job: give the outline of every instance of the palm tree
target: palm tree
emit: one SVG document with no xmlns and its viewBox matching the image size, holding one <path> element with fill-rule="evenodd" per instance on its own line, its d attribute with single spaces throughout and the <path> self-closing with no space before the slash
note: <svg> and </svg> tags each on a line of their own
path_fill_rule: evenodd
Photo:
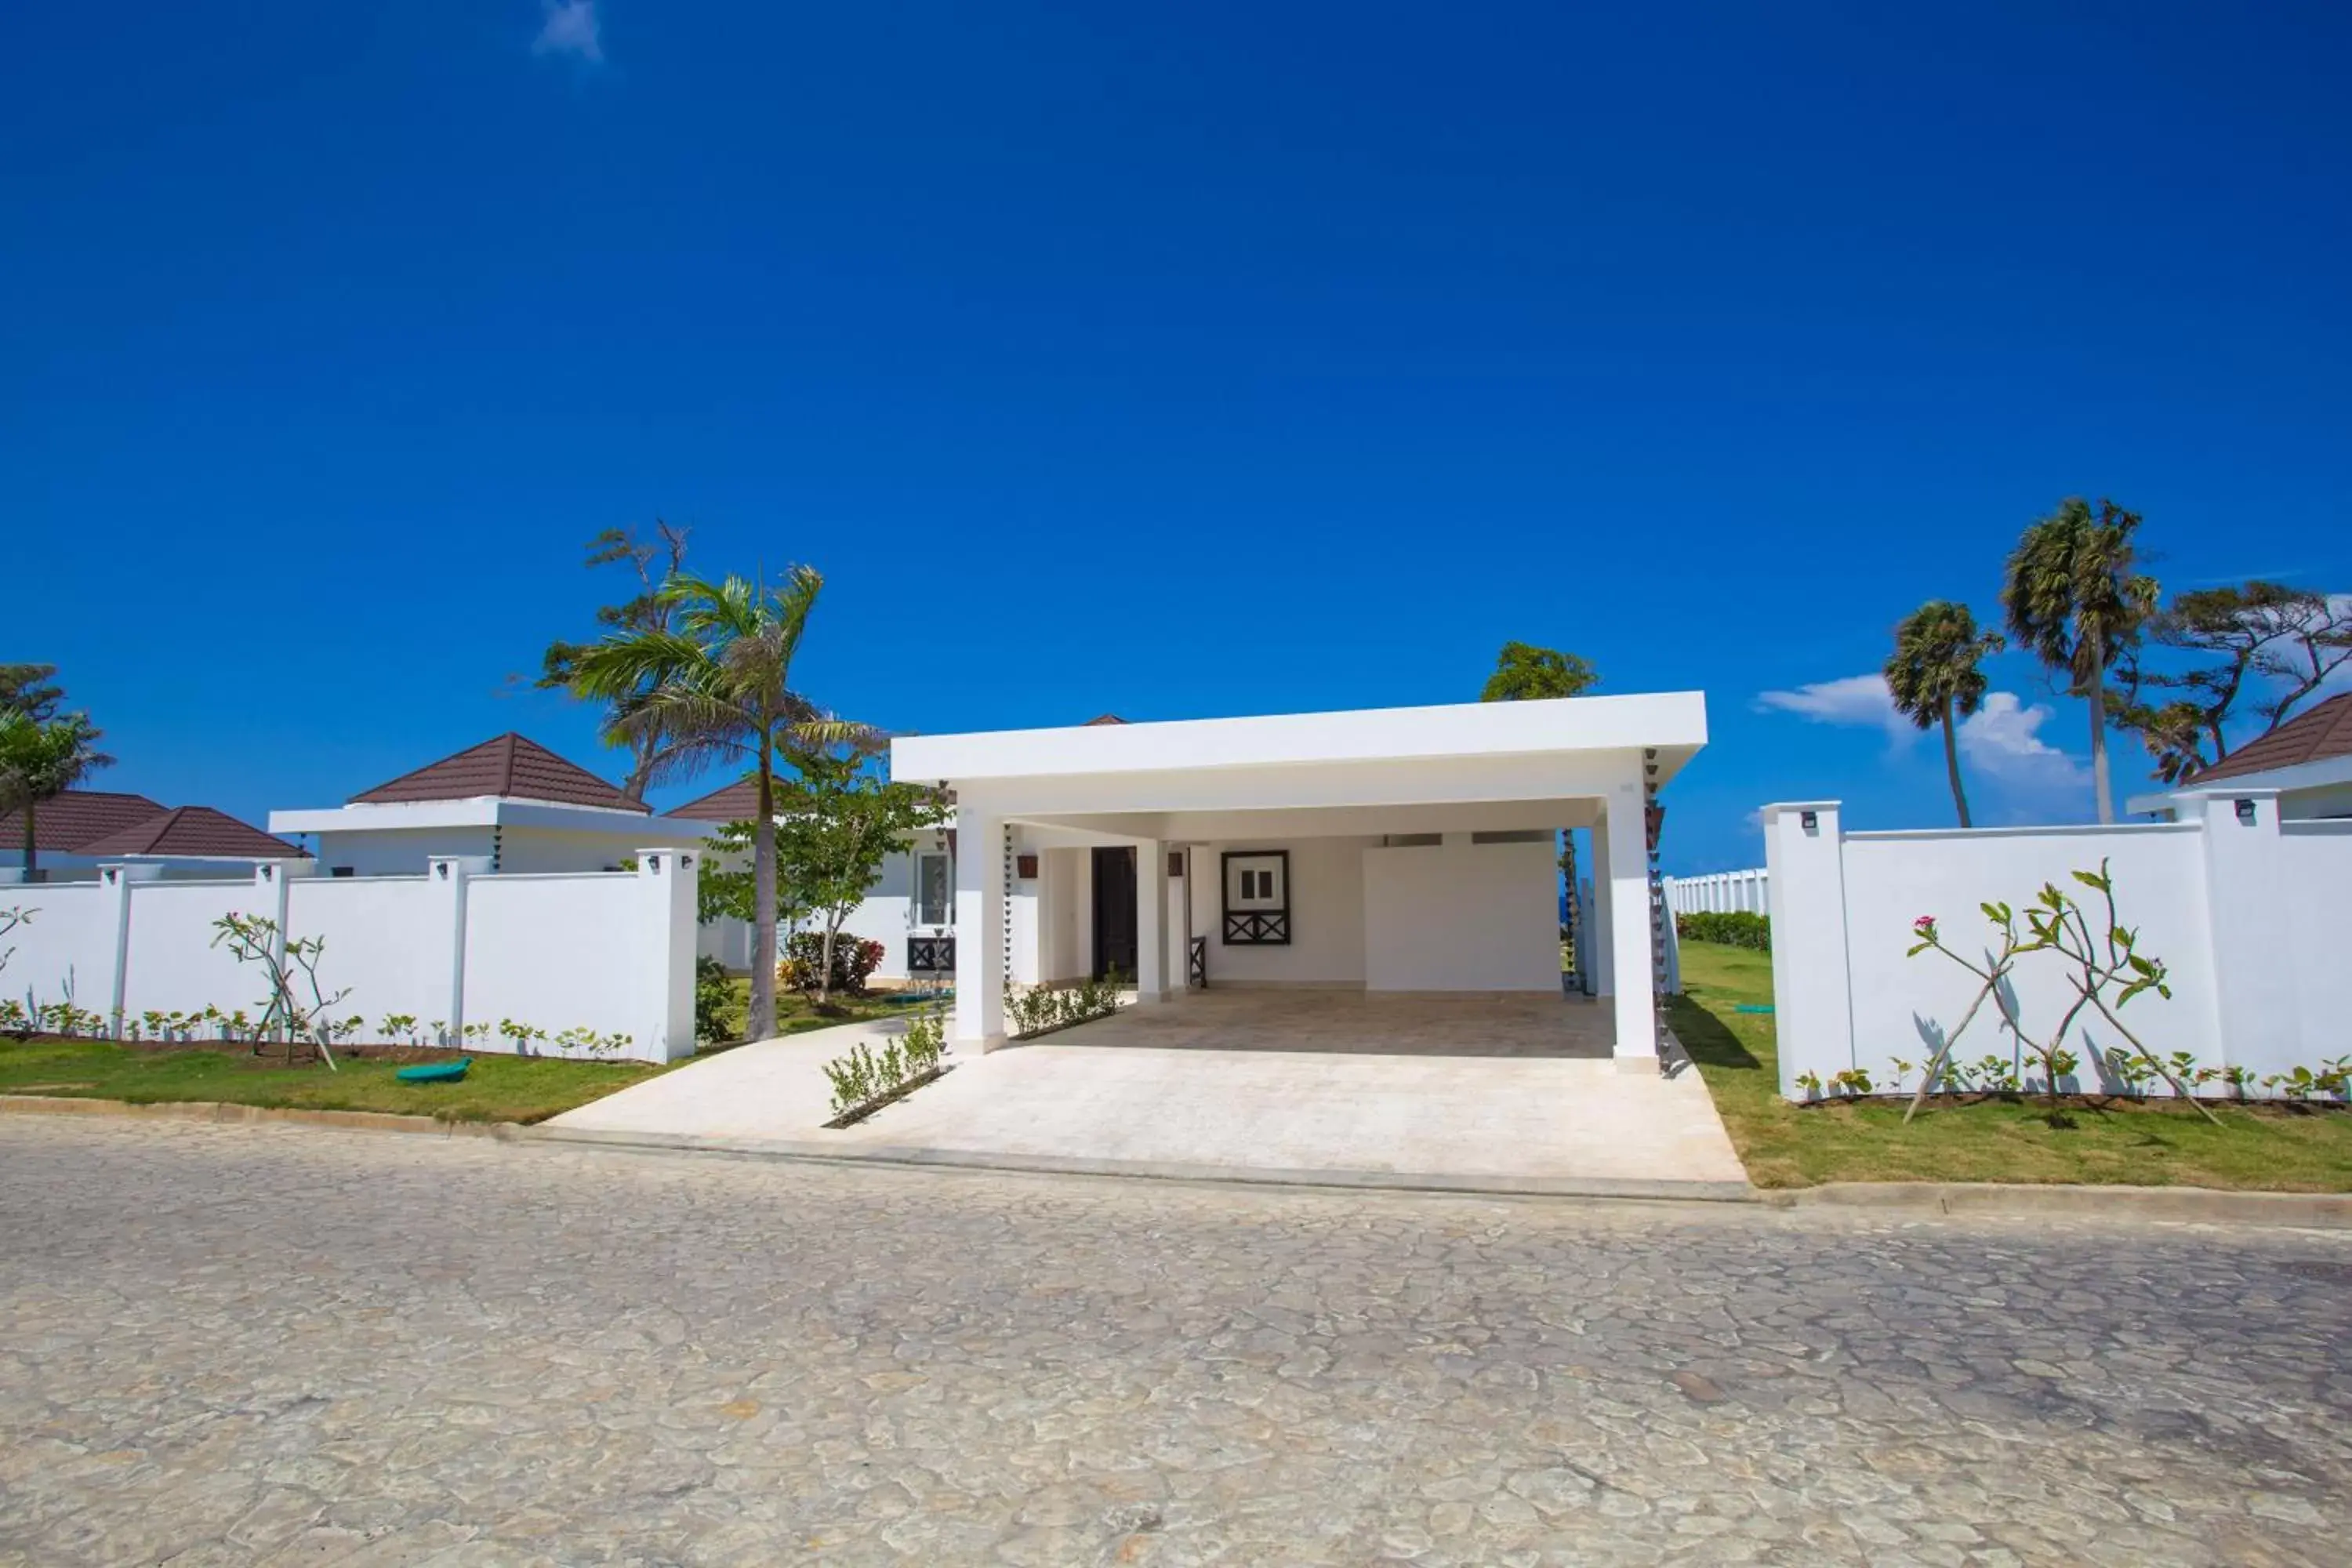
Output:
<svg viewBox="0 0 2352 1568">
<path fill-rule="evenodd" d="M 691 777 L 719 762 L 749 763 L 758 784 L 753 822 L 753 931 L 748 1037 L 761 1039 L 774 1032 L 777 954 L 775 810 L 777 763 L 785 747 L 858 740 L 866 731 L 829 718 L 790 687 L 791 665 L 823 584 L 814 570 L 794 566 L 774 589 L 734 574 L 720 581 L 674 574 L 658 592 L 675 614 L 669 623 L 617 630 L 578 654 L 573 689 L 613 706 L 604 731 L 608 742 L 624 746 L 648 733 L 663 737 L 650 776 L 656 784 Z"/>
<path fill-rule="evenodd" d="M 19 708 L 0 708 L 0 811 L 22 811 L 22 847 L 26 880 L 34 880 L 37 869 L 36 807 L 69 789 L 92 772 L 111 764 L 113 759 L 95 749 L 103 734 L 78 711 L 42 721 Z"/>
<path fill-rule="evenodd" d="M 2067 671 L 2069 691 L 2089 704 L 2095 785 L 2099 822 L 2114 822 L 2106 741 L 2108 706 L 2106 674 L 2117 658 L 2136 645 L 2142 625 L 2154 614 L 2159 588 L 2154 579 L 2134 571 L 2138 563 L 2132 539 L 2142 519 L 2102 499 L 2095 510 L 2081 498 L 2068 498 L 2053 514 L 2029 527 L 2008 560 L 2002 598 L 2010 631 L 2019 646 L 2034 653 L 2048 669 Z"/>
<path fill-rule="evenodd" d="M 1895 707 L 1923 730 L 1940 724 L 1948 777 L 1961 828 L 1972 826 L 1962 781 L 1956 739 L 1956 719 L 1972 715 L 1980 707 L 1988 687 L 1979 661 L 2006 646 L 1999 632 L 1979 629 L 1968 605 L 1934 599 L 1923 605 L 1895 626 L 1895 647 L 1883 671 Z"/>
</svg>

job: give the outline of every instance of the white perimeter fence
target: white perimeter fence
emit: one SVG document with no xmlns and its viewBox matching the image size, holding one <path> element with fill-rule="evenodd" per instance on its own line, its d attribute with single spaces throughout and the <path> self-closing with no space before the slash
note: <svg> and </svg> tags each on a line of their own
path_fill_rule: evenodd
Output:
<svg viewBox="0 0 2352 1568">
<path fill-rule="evenodd" d="M 1769 871 L 1761 867 L 1683 878 L 1664 878 L 1664 894 L 1669 911 L 1677 914 L 1709 912 L 1737 912 L 1769 913 Z"/>
<path fill-rule="evenodd" d="M 1878 1093 L 1907 1089 L 1981 986 L 1980 979 L 1933 950 L 1908 957 L 1919 917 L 1932 916 L 1946 944 L 1986 965 L 1999 941 L 1980 905 L 2008 903 L 2022 916 L 2046 883 L 2082 901 L 2096 939 L 2105 937 L 2105 902 L 2072 875 L 2108 864 L 2121 923 L 2137 931 L 2137 952 L 2168 966 L 2170 999 L 2145 991 L 2116 1015 L 2159 1058 L 2187 1051 L 2201 1068 L 2242 1069 L 2259 1098 L 2262 1078 L 2352 1056 L 2352 968 L 2344 936 L 2352 915 L 2352 821 L 2280 821 L 2274 792 L 2220 790 L 2183 800 L 2180 823 L 2104 826 L 1843 833 L 1837 802 L 1778 805 L 1765 808 L 1779 1064 L 1783 1095 L 1805 1098 L 1797 1079 L 1860 1069 Z M 2068 964 L 2056 953 L 2023 954 L 2013 970 L 2013 1006 L 2026 1031 L 2046 1039 L 2074 999 Z M 2061 1092 L 2114 1091 L 2105 1054 L 2126 1043 L 2095 1011 L 2084 1010 L 2065 1043 L 2083 1064 Z M 1968 1064 L 2000 1056 L 2032 1088 L 2038 1063 L 2002 1026 L 1996 1005 L 1982 1006 L 1952 1053 Z M 2226 1083 L 2209 1080 L 2200 1095 L 2230 1096 Z"/>
<path fill-rule="evenodd" d="M 151 867 L 107 866 L 95 882 L 0 887 L 0 907 L 20 907 L 31 915 L 5 942 L 15 950 L 0 977 L 0 993 L 35 1006 L 68 1001 L 99 1017 L 113 1035 L 144 1013 L 263 1012 L 269 988 L 264 967 L 214 945 L 215 920 L 231 913 L 270 919 L 285 940 L 325 939 L 317 973 L 326 994 L 349 990 L 328 1012 L 366 1019 L 355 1040 L 374 1041 L 384 1016 L 410 1015 L 425 1040 L 493 1051 L 514 1048 L 494 1027 L 509 1018 L 554 1036 L 573 1028 L 631 1037 L 615 1055 L 659 1062 L 694 1051 L 693 988 L 698 850 L 641 849 L 635 871 L 585 874 L 481 874 L 478 859 L 433 858 L 424 876 L 336 879 L 309 875 L 307 863 L 265 862 L 248 879 L 163 881 Z M 494 1026 L 465 1037 L 467 1024 Z"/>
</svg>

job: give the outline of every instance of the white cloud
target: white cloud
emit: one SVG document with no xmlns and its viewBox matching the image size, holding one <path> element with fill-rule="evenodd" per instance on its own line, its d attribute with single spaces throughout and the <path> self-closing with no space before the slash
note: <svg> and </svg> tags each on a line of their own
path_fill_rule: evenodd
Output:
<svg viewBox="0 0 2352 1568">
<path fill-rule="evenodd" d="M 603 58 L 596 0 L 541 0 L 543 24 L 532 45 L 532 54 L 570 56 L 589 63 L 602 63 Z"/>
<path fill-rule="evenodd" d="M 2042 738 L 2042 727 L 2056 715 L 2051 706 L 2028 703 L 2012 691 L 1989 691 L 1979 711 L 1959 722 L 1955 738 L 1971 782 L 1979 781 L 1997 797 L 1995 816 L 2028 822 L 2080 809 L 2091 779 L 2088 765 Z M 1895 708 L 1882 675 L 1864 674 L 1759 694 L 1755 705 L 1761 710 L 1792 713 L 1813 722 L 1845 727 L 1879 729 L 1888 736 L 1892 753 L 1903 752 L 1923 734 Z"/>
<path fill-rule="evenodd" d="M 2050 706 L 2024 703 L 2014 692 L 1990 691 L 1979 711 L 1961 721 L 1957 732 L 1958 746 L 1969 766 L 2012 792 L 2053 792 L 2084 788 L 2090 781 L 2088 766 L 2041 739 L 2038 731 L 2054 714 Z M 2119 743 L 2111 737 L 2110 748 Z"/>
<path fill-rule="evenodd" d="M 1883 675 L 1872 673 L 1803 685 L 1793 690 L 1771 690 L 1759 694 L 1755 704 L 1763 710 L 1792 712 L 1811 721 L 1840 726 L 1880 728 L 1898 745 L 1916 733 L 1912 721 L 1896 710 Z"/>
</svg>

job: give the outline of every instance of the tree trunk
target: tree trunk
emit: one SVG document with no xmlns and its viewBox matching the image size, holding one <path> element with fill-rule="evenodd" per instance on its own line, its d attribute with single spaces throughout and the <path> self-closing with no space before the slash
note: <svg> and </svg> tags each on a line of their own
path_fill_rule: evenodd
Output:
<svg viewBox="0 0 2352 1568">
<path fill-rule="evenodd" d="M 1948 698 L 1941 706 L 1941 721 L 1948 779 L 1957 808 L 1958 826 L 1965 830 L 1972 826 L 1969 807 L 1965 796 L 1958 752 L 1951 701 Z"/>
<path fill-rule="evenodd" d="M 751 982 L 746 1038 L 753 1041 L 768 1038 L 775 1033 L 777 944 L 776 904 L 777 875 L 772 757 L 763 735 L 758 767 L 757 812 L 753 826 L 754 914 Z"/>
<path fill-rule="evenodd" d="M 2104 683 L 2105 663 L 2103 649 L 2094 641 L 2087 693 L 2092 728 L 2092 756 L 2098 823 L 2111 826 L 2115 820 L 2110 782 L 2106 739 L 2106 713 Z"/>
<path fill-rule="evenodd" d="M 37 853 L 35 815 L 35 801 L 28 793 L 23 805 L 23 859 L 26 883 L 30 884 L 36 880 Z"/>
<path fill-rule="evenodd" d="M 829 1005 L 831 966 L 836 941 L 840 917 L 836 915 L 828 919 L 822 942 L 821 961 L 816 1005 L 820 1011 Z"/>
</svg>

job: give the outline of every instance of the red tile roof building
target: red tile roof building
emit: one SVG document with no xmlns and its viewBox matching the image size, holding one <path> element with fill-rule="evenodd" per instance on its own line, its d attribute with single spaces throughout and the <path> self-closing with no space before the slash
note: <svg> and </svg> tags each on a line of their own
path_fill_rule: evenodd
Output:
<svg viewBox="0 0 2352 1568">
<path fill-rule="evenodd" d="M 632 811 L 650 815 L 650 807 L 625 791 L 518 733 L 509 732 L 351 797 L 351 804 L 401 804 L 488 797 L 502 797 Z"/>
</svg>

